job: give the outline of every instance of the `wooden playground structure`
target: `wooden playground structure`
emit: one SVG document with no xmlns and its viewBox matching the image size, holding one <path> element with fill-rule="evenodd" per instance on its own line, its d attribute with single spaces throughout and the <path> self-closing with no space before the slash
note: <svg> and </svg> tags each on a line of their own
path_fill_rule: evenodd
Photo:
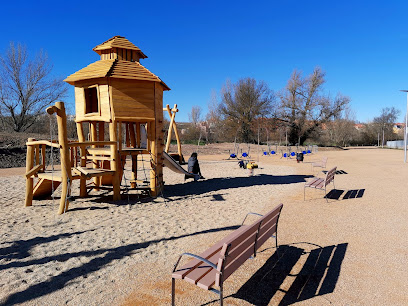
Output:
<svg viewBox="0 0 408 306">
<path fill-rule="evenodd" d="M 27 143 L 26 178 L 26 193 L 25 206 L 31 206 L 33 199 L 39 199 L 50 196 L 58 186 L 62 184 L 62 193 L 58 213 L 62 214 L 68 209 L 72 180 L 80 179 L 80 197 L 86 197 L 90 189 L 112 189 L 114 202 L 121 198 L 120 188 L 127 156 L 131 161 L 131 174 L 130 187 L 139 190 L 146 190 L 152 197 L 156 197 L 163 190 L 163 167 L 166 162 L 172 165 L 172 170 L 180 172 L 184 171 L 168 154 L 173 129 L 178 143 L 178 152 L 171 155 L 181 163 L 183 159 L 180 141 L 175 120 L 175 116 L 178 111 L 176 104 L 172 109 L 168 105 L 163 109 L 163 92 L 170 89 L 162 80 L 140 64 L 138 60 L 148 58 L 141 50 L 125 38 L 120 36 L 116 36 L 93 48 L 102 58 L 68 77 L 64 80 L 75 87 L 75 105 L 76 113 L 75 120 L 77 129 L 78 141 L 68 141 L 66 112 L 63 102 L 57 102 L 46 110 L 49 115 L 56 114 L 58 127 L 58 142 L 42 140 L 29 139 Z M 57 171 L 46 169 L 46 146 L 59 149 L 61 168 Z M 150 165 L 150 182 L 138 180 L 138 155 L 149 155 Z M 163 111 L 169 112 L 170 120 L 166 147 L 164 149 L 164 140 Z M 85 124 L 89 127 L 88 138 L 84 132 Z M 33 178 L 38 178 L 35 186 Z"/>
</svg>

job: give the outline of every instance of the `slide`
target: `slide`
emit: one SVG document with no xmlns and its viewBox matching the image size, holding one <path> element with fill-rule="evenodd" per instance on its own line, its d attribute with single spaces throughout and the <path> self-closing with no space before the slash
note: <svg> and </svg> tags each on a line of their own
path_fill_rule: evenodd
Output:
<svg viewBox="0 0 408 306">
<path fill-rule="evenodd" d="M 164 161 L 164 165 L 174 172 L 182 174 L 187 176 L 191 178 L 195 178 L 195 176 L 197 180 L 199 176 L 188 172 L 175 161 L 168 153 L 164 152 L 163 151 Z"/>
</svg>

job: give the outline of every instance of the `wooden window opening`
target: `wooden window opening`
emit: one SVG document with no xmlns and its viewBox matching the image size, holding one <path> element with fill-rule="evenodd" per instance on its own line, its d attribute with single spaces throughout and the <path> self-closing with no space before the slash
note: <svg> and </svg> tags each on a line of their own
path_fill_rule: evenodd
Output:
<svg viewBox="0 0 408 306">
<path fill-rule="evenodd" d="M 99 114 L 100 108 L 99 104 L 98 91 L 98 87 L 96 86 L 91 86 L 93 87 L 84 88 L 85 106 L 85 114 Z"/>
</svg>

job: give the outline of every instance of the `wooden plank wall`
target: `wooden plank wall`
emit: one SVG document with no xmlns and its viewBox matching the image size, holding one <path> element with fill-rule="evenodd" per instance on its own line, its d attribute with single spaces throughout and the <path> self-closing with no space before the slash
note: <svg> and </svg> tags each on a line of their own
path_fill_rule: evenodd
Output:
<svg viewBox="0 0 408 306">
<path fill-rule="evenodd" d="M 111 78 L 112 96 L 112 104 L 115 118 L 119 121 L 122 117 L 125 120 L 131 117 L 148 118 L 155 119 L 154 92 L 154 82 L 130 80 L 118 79 Z"/>
</svg>

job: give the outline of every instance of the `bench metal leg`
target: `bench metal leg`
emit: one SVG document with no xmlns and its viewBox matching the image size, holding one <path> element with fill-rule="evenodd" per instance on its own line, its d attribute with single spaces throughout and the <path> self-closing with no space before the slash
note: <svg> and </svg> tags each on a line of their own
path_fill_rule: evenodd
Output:
<svg viewBox="0 0 408 306">
<path fill-rule="evenodd" d="M 176 279 L 172 278 L 172 306 L 175 306 L 175 280 Z"/>
<path fill-rule="evenodd" d="M 221 282 L 220 289 L 220 306 L 223 306 L 223 285 Z"/>
</svg>

